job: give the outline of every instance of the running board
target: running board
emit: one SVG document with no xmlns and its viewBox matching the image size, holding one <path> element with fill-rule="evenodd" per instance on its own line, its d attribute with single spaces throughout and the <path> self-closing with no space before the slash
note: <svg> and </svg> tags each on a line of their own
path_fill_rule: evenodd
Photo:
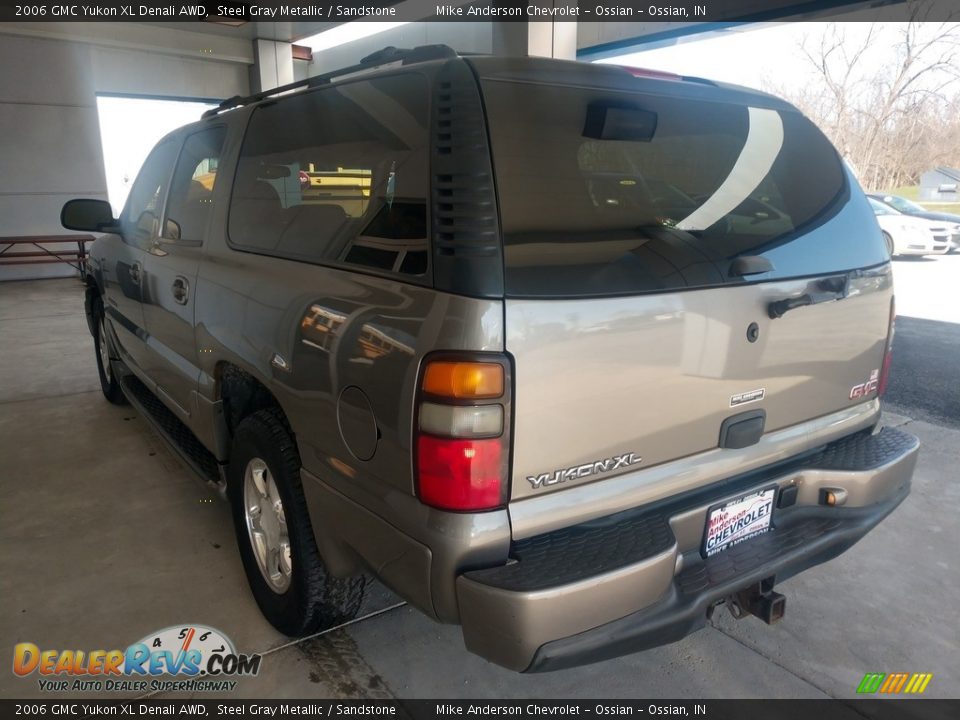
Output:
<svg viewBox="0 0 960 720">
<path fill-rule="evenodd" d="M 134 407 L 160 434 L 177 453 L 182 460 L 204 480 L 214 485 L 221 494 L 225 494 L 226 481 L 220 465 L 214 455 L 209 451 L 183 422 L 179 420 L 147 386 L 133 374 L 128 371 L 118 376 L 124 393 Z"/>
</svg>

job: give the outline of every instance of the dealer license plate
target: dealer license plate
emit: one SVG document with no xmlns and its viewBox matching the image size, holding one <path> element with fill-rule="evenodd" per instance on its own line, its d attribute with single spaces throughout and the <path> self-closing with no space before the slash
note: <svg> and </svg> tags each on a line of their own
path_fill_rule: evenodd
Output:
<svg viewBox="0 0 960 720">
<path fill-rule="evenodd" d="M 765 533 L 770 529 L 774 501 L 776 494 L 776 487 L 771 487 L 726 502 L 710 509 L 707 516 L 702 552 L 705 557 L 714 555 L 737 544 Z"/>
</svg>

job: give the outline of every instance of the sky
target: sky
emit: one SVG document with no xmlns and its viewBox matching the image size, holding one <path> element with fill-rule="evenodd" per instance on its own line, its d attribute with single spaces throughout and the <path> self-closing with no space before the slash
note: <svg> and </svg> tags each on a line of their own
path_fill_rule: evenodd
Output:
<svg viewBox="0 0 960 720">
<path fill-rule="evenodd" d="M 842 33 L 851 45 L 862 43 L 870 30 L 870 23 L 797 23 L 751 25 L 702 39 L 685 38 L 678 45 L 632 53 L 598 61 L 605 63 L 630 65 L 694 76 L 761 89 L 766 80 L 776 87 L 795 88 L 810 79 L 809 62 L 803 58 L 798 45 L 805 39 L 816 44 L 823 34 L 832 28 Z M 904 23 L 885 23 L 881 31 L 875 36 L 865 60 L 868 66 L 889 56 L 890 48 L 903 28 Z"/>
</svg>

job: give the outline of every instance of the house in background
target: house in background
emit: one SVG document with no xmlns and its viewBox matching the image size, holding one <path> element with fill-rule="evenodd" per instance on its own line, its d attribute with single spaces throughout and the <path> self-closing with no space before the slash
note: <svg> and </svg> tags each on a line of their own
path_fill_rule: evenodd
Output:
<svg viewBox="0 0 960 720">
<path fill-rule="evenodd" d="M 919 201 L 934 201 L 945 202 L 960 201 L 960 169 L 940 167 L 923 173 L 921 177 L 919 196 Z"/>
</svg>

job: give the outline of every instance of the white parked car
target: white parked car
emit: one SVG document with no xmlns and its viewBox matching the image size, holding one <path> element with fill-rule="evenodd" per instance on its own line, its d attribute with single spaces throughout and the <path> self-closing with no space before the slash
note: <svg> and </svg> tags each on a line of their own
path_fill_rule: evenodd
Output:
<svg viewBox="0 0 960 720">
<path fill-rule="evenodd" d="M 883 233 L 891 256 L 908 255 L 925 255 L 944 254 L 950 251 L 950 234 L 945 223 L 905 215 L 885 204 L 872 198 L 868 199 Z"/>
<path fill-rule="evenodd" d="M 906 215 L 934 221 L 938 221 L 938 225 L 942 222 L 951 233 L 952 252 L 960 249 L 960 215 L 953 213 L 947 213 L 929 210 L 918 204 L 899 196 L 886 194 L 872 194 L 867 195 Z"/>
</svg>

